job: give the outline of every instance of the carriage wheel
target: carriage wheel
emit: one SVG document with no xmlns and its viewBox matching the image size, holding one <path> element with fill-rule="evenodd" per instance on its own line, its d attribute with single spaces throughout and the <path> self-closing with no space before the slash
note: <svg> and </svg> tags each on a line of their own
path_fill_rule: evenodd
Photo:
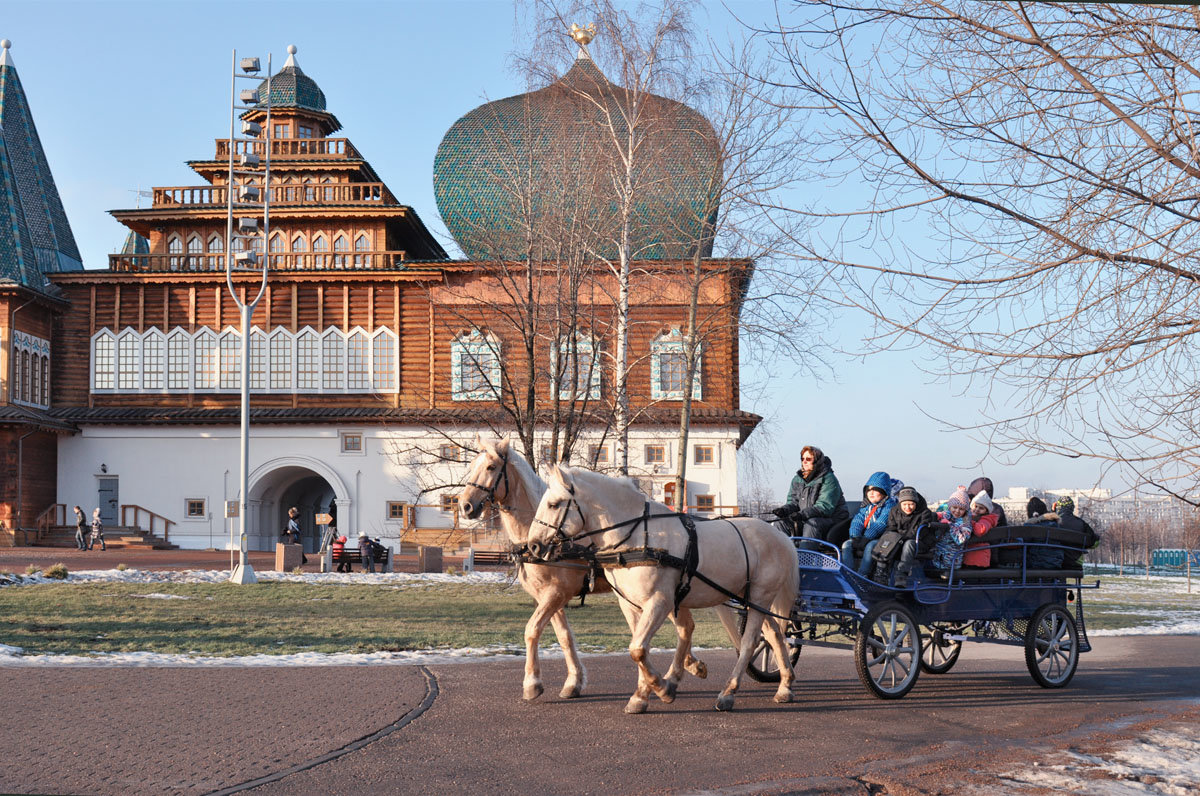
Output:
<svg viewBox="0 0 1200 796">
<path fill-rule="evenodd" d="M 957 662 L 963 646 L 963 642 L 945 638 L 945 634 L 958 632 L 959 628 L 931 626 L 929 635 L 923 640 L 921 662 L 921 668 L 925 673 L 937 675 L 949 672 Z"/>
<path fill-rule="evenodd" d="M 747 672 L 753 680 L 764 683 L 778 683 L 781 679 L 778 663 L 770 646 L 764 637 L 761 636 L 748 664 Z M 799 639 L 799 632 L 790 621 L 785 630 L 785 636 L 789 644 L 790 652 L 790 664 L 794 667 L 800 654 L 802 645 Z M 744 610 L 739 612 L 738 626 L 739 634 L 745 634 L 746 614 Z"/>
<path fill-rule="evenodd" d="M 1025 643 L 1025 656 L 1028 669 L 1035 682 L 1045 688 L 1061 688 L 1069 683 L 1077 668 L 1079 649 L 1078 631 L 1073 618 L 1063 606 L 1048 603 L 1037 610 L 1027 629 Z"/>
<path fill-rule="evenodd" d="M 875 696 L 884 699 L 898 699 L 908 693 L 915 684 L 921 669 L 921 638 L 918 625 L 909 610 L 897 602 L 888 602 L 873 608 L 860 624 L 855 641 L 856 667 L 861 680 Z"/>
</svg>

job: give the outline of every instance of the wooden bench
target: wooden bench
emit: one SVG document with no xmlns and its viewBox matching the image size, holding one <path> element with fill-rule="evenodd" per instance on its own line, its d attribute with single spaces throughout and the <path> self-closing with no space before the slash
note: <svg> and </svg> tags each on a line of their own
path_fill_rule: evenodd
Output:
<svg viewBox="0 0 1200 796">
<path fill-rule="evenodd" d="M 361 568 L 363 564 L 360 549 L 356 546 L 347 545 L 340 554 L 334 555 L 331 547 L 329 554 L 331 558 L 331 571 L 335 571 L 339 563 L 347 562 L 353 565 L 357 564 Z M 394 571 L 392 556 L 392 548 L 386 547 L 374 561 L 377 571 L 386 573 Z"/>
<path fill-rule="evenodd" d="M 472 560 L 475 565 L 494 565 L 499 566 L 512 564 L 512 560 L 510 552 L 506 550 L 474 550 Z"/>
</svg>

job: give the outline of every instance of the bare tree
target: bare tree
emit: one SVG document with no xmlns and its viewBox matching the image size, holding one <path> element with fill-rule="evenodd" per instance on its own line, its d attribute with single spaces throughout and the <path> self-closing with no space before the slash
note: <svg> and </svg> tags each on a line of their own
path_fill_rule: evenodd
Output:
<svg viewBox="0 0 1200 796">
<path fill-rule="evenodd" d="M 816 225 L 798 244 L 806 257 L 835 271 L 846 304 L 867 312 L 877 323 L 869 348 L 927 347 L 939 355 L 928 367 L 937 374 L 988 388 L 989 415 L 970 427 L 998 453 L 1017 459 L 1031 451 L 1090 458 L 1192 503 L 1200 486 L 1200 395 L 1194 347 L 1200 328 L 1200 159 L 1194 127 L 1200 116 L 1200 12 L 1195 7 L 1122 4 L 897 0 L 865 3 L 816 2 L 779 8 L 779 24 L 759 31 L 789 73 L 790 107 L 806 109 L 809 123 L 801 128 L 813 180 L 824 186 L 800 212 Z"/>
</svg>

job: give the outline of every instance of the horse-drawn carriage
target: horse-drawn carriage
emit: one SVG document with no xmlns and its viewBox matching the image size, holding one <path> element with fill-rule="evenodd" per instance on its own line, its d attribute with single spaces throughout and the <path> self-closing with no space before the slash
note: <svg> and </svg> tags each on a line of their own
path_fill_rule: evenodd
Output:
<svg viewBox="0 0 1200 796">
<path fill-rule="evenodd" d="M 1099 582 L 1084 585 L 1081 569 L 1038 569 L 1032 565 L 1050 551 L 1060 551 L 1064 560 L 1074 562 L 1086 545 L 1082 532 L 1046 526 L 1002 526 L 972 540 L 990 547 L 993 566 L 985 569 L 965 568 L 927 572 L 918 564 L 906 588 L 896 588 L 864 577 L 842 563 L 836 545 L 797 538 L 800 591 L 786 631 L 793 665 L 803 645 L 853 648 L 859 678 L 875 696 L 885 699 L 901 698 L 913 688 L 920 673 L 943 674 L 952 670 L 966 641 L 1024 646 L 1027 667 L 1035 682 L 1048 689 L 1066 686 L 1076 671 L 1079 653 L 1090 651 L 1083 615 L 1083 590 L 1098 588 Z M 759 643 L 748 669 L 750 676 L 765 683 L 779 680 L 778 666 L 768 644 Z M 934 533 L 937 526 L 925 526 L 920 533 Z"/>
</svg>

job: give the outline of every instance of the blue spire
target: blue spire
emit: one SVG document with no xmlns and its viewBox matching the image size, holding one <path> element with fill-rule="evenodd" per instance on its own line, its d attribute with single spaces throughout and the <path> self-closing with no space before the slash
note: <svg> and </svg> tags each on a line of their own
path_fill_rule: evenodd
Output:
<svg viewBox="0 0 1200 796">
<path fill-rule="evenodd" d="M 0 279 L 10 279 L 39 290 L 44 287 L 44 275 L 51 272 L 82 270 L 81 259 L 35 126 L 29 106 L 9 50 L 11 43 L 4 39 L 0 44 Z"/>
</svg>

